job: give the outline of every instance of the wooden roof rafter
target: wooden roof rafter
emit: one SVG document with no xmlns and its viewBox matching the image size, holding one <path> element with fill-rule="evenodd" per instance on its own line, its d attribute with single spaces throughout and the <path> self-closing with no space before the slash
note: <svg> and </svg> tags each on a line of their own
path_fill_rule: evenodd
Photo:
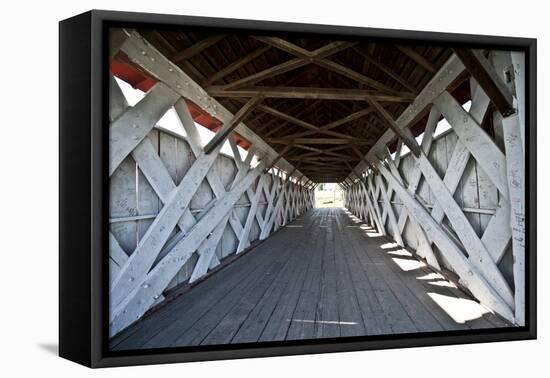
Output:
<svg viewBox="0 0 550 378">
<path fill-rule="evenodd" d="M 304 58 L 294 58 L 251 75 L 231 83 L 225 86 L 225 89 L 233 89 L 253 84 L 283 73 L 293 70 L 311 63 L 311 60 L 315 58 L 320 59 L 327 57 L 344 49 L 351 47 L 354 43 L 337 41 L 311 52 L 311 56 Z"/>
<path fill-rule="evenodd" d="M 307 59 L 311 63 L 315 64 L 365 85 L 389 94 L 403 95 L 403 93 L 397 91 L 378 81 L 366 76 L 332 60 L 327 59 L 328 56 L 321 57 L 319 53 L 311 52 L 281 38 L 265 37 L 255 37 L 258 39 L 277 48 L 281 49 L 299 58 Z M 354 43 L 349 47 L 354 47 Z"/>
<path fill-rule="evenodd" d="M 293 34 L 277 35 L 254 35 L 238 34 L 214 35 L 196 30 L 192 32 L 172 30 L 150 40 L 151 44 L 168 56 L 210 95 L 235 115 L 251 98 L 263 98 L 247 112 L 246 122 L 264 141 L 279 152 L 290 143 L 294 144 L 283 152 L 285 160 L 295 163 L 302 161 L 302 170 L 340 163 L 341 177 L 350 171 L 344 161 L 354 165 L 359 161 L 354 150 L 364 155 L 397 119 L 453 52 L 449 48 L 392 44 L 361 40 L 352 41 L 310 37 L 294 38 Z M 146 39 L 155 32 L 149 30 Z"/>
</svg>

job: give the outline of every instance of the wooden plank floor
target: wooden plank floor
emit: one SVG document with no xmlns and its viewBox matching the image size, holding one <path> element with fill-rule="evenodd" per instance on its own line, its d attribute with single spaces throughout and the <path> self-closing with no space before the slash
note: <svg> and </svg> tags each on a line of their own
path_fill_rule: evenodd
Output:
<svg viewBox="0 0 550 378">
<path fill-rule="evenodd" d="M 486 310 L 441 276 L 403 250 L 376 234 L 344 209 L 327 208 L 312 210 L 280 230 L 258 246 L 172 302 L 152 313 L 114 338 L 110 344 L 113 350 L 288 340 L 467 329 L 510 326 L 507 322 Z"/>
</svg>

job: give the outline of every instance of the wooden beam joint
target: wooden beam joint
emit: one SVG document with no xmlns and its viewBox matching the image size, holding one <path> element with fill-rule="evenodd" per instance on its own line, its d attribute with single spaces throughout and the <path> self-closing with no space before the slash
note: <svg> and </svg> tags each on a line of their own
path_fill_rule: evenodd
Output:
<svg viewBox="0 0 550 378">
<path fill-rule="evenodd" d="M 492 66 L 483 55 L 479 51 L 465 48 L 454 48 L 453 51 L 459 58 L 470 73 L 483 89 L 501 114 L 505 117 L 514 113 L 515 111 L 513 104 L 513 97 L 506 85 L 497 74 Z"/>
<path fill-rule="evenodd" d="M 214 136 L 204 148 L 204 153 L 209 154 L 218 146 L 225 141 L 228 136 L 249 113 L 263 100 L 263 97 L 260 95 L 251 98 L 234 116 L 228 123 L 223 125 L 222 127 Z"/>
</svg>

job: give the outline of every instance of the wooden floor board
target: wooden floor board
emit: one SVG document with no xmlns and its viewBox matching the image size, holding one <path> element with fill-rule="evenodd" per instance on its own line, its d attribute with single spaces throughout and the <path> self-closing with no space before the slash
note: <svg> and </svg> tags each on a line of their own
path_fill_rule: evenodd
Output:
<svg viewBox="0 0 550 378">
<path fill-rule="evenodd" d="M 393 333 L 409 333 L 418 331 L 413 322 L 402 305 L 389 286 L 376 265 L 376 259 L 383 255 L 380 247 L 382 238 L 375 240 L 371 238 L 358 239 L 351 234 L 359 232 L 355 228 L 352 232 L 346 229 L 345 230 L 346 237 L 351 241 L 352 248 L 351 249 L 356 255 L 360 265 L 363 269 L 370 284 L 386 317 L 386 322 L 390 327 Z M 379 253 L 368 253 L 374 250 Z"/>
<path fill-rule="evenodd" d="M 317 310 L 317 306 L 319 301 L 321 290 L 322 258 L 323 256 L 327 224 L 327 219 L 326 212 L 324 212 L 317 226 L 321 229 L 320 236 L 314 240 L 314 247 L 309 251 L 312 255 L 312 261 L 307 272 L 304 284 L 300 293 L 299 299 L 291 319 L 291 323 L 286 336 L 286 340 L 307 339 L 315 338 L 315 322 Z"/>
<path fill-rule="evenodd" d="M 181 300 L 178 299 L 175 320 L 167 326 L 164 326 L 161 331 L 150 340 L 145 346 L 152 347 L 169 343 L 175 343 L 178 337 L 185 333 L 186 330 L 193 327 L 195 323 L 201 319 L 213 306 L 217 304 L 231 292 L 239 293 L 245 285 L 255 273 L 258 275 L 262 268 L 268 267 L 275 255 L 267 253 L 275 246 L 280 247 L 277 243 L 277 238 L 268 242 L 263 249 L 259 250 L 258 256 L 254 259 L 247 261 L 243 261 L 244 256 L 237 260 L 234 264 L 240 263 L 239 269 L 233 269 L 231 265 L 201 283 L 187 294 L 183 296 Z M 218 282 L 213 288 L 207 286 L 210 280 L 216 278 Z M 206 297 L 204 293 L 209 293 Z"/>
<path fill-rule="evenodd" d="M 278 301 L 260 337 L 259 341 L 278 341 L 285 340 L 302 291 L 305 283 L 307 273 L 314 258 L 315 241 L 319 238 L 319 227 L 314 227 L 311 234 L 312 238 L 303 238 L 305 242 L 303 245 L 303 254 L 304 258 L 300 260 L 298 273 L 289 282 L 289 288 L 283 295 L 282 300 Z M 320 217 L 314 218 L 310 221 L 310 225 L 318 225 Z"/>
<path fill-rule="evenodd" d="M 333 210 L 331 208 L 327 218 L 327 223 L 322 261 L 321 283 L 320 285 L 321 289 L 320 298 L 317 306 L 317 310 L 315 318 L 315 338 L 331 338 L 340 336 L 340 331 L 337 293 L 336 286 L 335 248 L 333 224 L 334 220 Z"/>
<path fill-rule="evenodd" d="M 239 329 L 231 341 L 233 343 L 257 342 L 266 330 L 267 323 L 272 324 L 276 328 L 277 324 L 284 322 L 284 332 L 280 339 L 284 339 L 290 321 L 291 313 L 286 317 L 282 319 L 276 315 L 275 311 L 278 303 L 283 303 L 292 302 L 287 299 L 281 298 L 292 292 L 297 283 L 301 282 L 300 278 L 309 261 L 307 250 L 308 239 L 304 238 L 300 238 L 300 243 L 296 244 L 289 259 L 289 265 L 277 279 L 272 284 Z M 315 238 L 318 229 L 314 228 L 306 230 Z M 274 338 L 269 338 L 269 340 L 274 340 Z M 301 230 L 299 232 L 305 232 Z"/>
<path fill-rule="evenodd" d="M 364 224 L 342 209 L 326 208 L 312 210 L 285 226 L 241 257 L 201 282 L 184 294 L 151 313 L 112 339 L 111 346 L 114 350 L 236 343 L 248 343 L 304 339 L 455 330 L 510 326 L 507 322 L 486 310 L 465 293 L 402 249 L 391 245 L 386 238 L 370 232 Z"/>
<path fill-rule="evenodd" d="M 335 262 L 337 278 L 337 295 L 340 320 L 340 330 L 341 336 L 361 336 L 366 334 L 364 322 L 356 292 L 355 292 L 350 270 L 345 254 L 345 250 L 348 246 L 343 241 L 341 236 L 342 228 L 340 216 L 335 217 L 337 229 L 335 235 Z"/>
<path fill-rule="evenodd" d="M 286 250 L 283 246 L 281 253 L 276 253 L 266 254 L 264 257 L 267 263 L 261 264 L 253 272 L 243 279 L 239 285 L 220 300 L 213 303 L 206 311 L 201 313 L 202 317 L 182 334 L 177 337 L 172 343 L 174 346 L 181 345 L 199 345 L 203 340 L 234 307 L 238 308 L 239 300 L 247 296 L 251 290 L 254 290 L 262 279 L 267 280 L 281 269 L 287 256 Z M 207 298 L 201 302 L 206 302 Z"/>
</svg>

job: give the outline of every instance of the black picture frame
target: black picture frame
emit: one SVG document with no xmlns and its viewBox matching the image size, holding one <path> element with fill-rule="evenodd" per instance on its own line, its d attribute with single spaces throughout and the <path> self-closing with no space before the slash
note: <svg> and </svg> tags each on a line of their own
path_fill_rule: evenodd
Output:
<svg viewBox="0 0 550 378">
<path fill-rule="evenodd" d="M 536 303 L 536 166 L 536 39 L 334 26 L 138 13 L 93 10 L 60 22 L 59 27 L 59 128 L 60 185 L 59 264 L 59 356 L 90 367 L 101 367 L 257 357 L 458 344 L 535 339 L 537 332 Z M 108 29 L 114 26 L 133 27 L 137 25 L 172 27 L 191 26 L 254 31 L 277 31 L 282 32 L 333 35 L 384 40 L 430 43 L 481 48 L 520 50 L 526 52 L 526 104 L 528 104 L 526 162 L 527 235 L 526 248 L 526 326 L 514 328 L 375 336 L 262 344 L 257 346 L 238 345 L 115 352 L 109 351 L 106 315 L 108 295 L 106 256 L 108 249 L 106 222 L 108 215 L 107 132 L 108 84 Z"/>
</svg>

